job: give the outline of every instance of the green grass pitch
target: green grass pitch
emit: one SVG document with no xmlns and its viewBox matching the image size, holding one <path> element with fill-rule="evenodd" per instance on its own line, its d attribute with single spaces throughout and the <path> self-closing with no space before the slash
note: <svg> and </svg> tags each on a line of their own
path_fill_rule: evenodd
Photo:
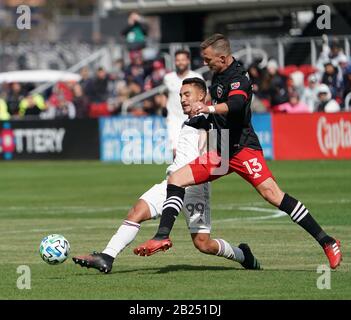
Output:
<svg viewBox="0 0 351 320">
<path fill-rule="evenodd" d="M 70 258 L 61 265 L 51 266 L 43 262 L 38 253 L 39 243 L 44 236 L 53 233 L 63 234 L 71 244 L 71 256 L 102 250 L 124 218 L 128 209 L 144 191 L 164 178 L 166 166 L 148 165 L 128 165 L 83 161 L 73 162 L 0 162 L 0 266 L 1 282 L 0 299 L 200 299 L 204 300 L 231 299 L 351 299 L 351 161 L 270 161 L 269 165 L 282 189 L 302 201 L 327 232 L 341 240 L 344 257 L 340 268 L 331 272 L 330 289 L 317 289 L 317 279 L 323 274 L 317 273 L 317 267 L 328 262 L 322 250 L 313 238 L 286 216 L 276 217 L 276 209 L 266 203 L 244 180 L 234 174 L 212 183 L 212 236 L 223 238 L 236 245 L 241 242 L 248 242 L 265 270 L 259 271 L 244 271 L 240 265 L 223 258 L 201 254 L 193 246 L 182 216 L 178 218 L 171 235 L 174 247 L 167 252 L 148 257 L 136 257 L 132 251 L 133 247 L 153 236 L 159 221 L 151 221 L 144 223 L 134 243 L 123 251 L 116 261 L 111 274 L 104 275 L 93 269 L 84 269 L 74 264 Z M 21 274 L 16 272 L 19 265 L 29 265 L 31 272 L 31 290 L 18 289 L 16 283 Z"/>
</svg>

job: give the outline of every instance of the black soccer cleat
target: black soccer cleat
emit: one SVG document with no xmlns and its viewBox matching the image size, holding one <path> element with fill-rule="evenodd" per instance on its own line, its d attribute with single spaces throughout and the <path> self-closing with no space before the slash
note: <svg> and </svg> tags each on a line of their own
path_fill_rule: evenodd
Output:
<svg viewBox="0 0 351 320">
<path fill-rule="evenodd" d="M 241 243 L 238 247 L 242 250 L 245 258 L 244 262 L 240 264 L 246 269 L 253 270 L 260 270 L 262 269 L 259 262 L 258 261 L 252 253 L 250 247 L 245 243 Z"/>
<path fill-rule="evenodd" d="M 82 267 L 90 268 L 94 268 L 98 270 L 103 273 L 109 273 L 112 269 L 112 264 L 114 259 L 106 254 L 102 253 L 99 253 L 94 251 L 92 254 L 80 256 L 76 256 L 72 258 L 75 264 L 79 264 Z"/>
</svg>

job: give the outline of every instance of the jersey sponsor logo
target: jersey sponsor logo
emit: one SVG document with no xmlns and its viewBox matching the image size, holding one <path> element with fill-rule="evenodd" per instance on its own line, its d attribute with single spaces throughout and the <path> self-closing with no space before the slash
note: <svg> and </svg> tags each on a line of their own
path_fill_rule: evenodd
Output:
<svg viewBox="0 0 351 320">
<path fill-rule="evenodd" d="M 234 90 L 239 88 L 240 86 L 240 82 L 233 82 L 235 83 L 231 83 L 230 86 L 231 90 Z"/>
<path fill-rule="evenodd" d="M 330 153 L 335 156 L 337 156 L 340 149 L 351 149 L 351 122 L 343 119 L 342 117 L 339 121 L 334 123 L 328 123 L 327 118 L 323 116 L 318 120 L 317 127 L 317 138 L 320 149 L 324 155 L 328 156 Z"/>
<path fill-rule="evenodd" d="M 223 93 L 223 89 L 222 86 L 217 86 L 217 94 L 218 98 L 222 98 L 221 97 Z"/>
</svg>

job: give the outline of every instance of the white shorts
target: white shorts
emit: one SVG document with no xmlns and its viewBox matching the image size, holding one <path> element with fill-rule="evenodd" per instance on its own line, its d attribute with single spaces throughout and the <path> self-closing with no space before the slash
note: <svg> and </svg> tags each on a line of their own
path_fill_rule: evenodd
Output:
<svg viewBox="0 0 351 320">
<path fill-rule="evenodd" d="M 210 183 L 206 183 L 187 187 L 186 190 L 184 200 L 183 210 L 188 228 L 190 233 L 210 233 L 211 227 L 210 204 Z M 149 206 L 152 218 L 155 219 L 161 216 L 163 204 L 166 199 L 167 180 L 163 180 L 160 184 L 156 184 L 141 196 L 140 198 L 147 202 Z"/>
</svg>

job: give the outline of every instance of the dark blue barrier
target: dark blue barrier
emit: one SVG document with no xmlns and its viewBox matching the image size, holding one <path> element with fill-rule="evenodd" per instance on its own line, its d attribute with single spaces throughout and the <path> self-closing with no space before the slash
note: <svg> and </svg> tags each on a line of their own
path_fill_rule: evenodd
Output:
<svg viewBox="0 0 351 320">
<path fill-rule="evenodd" d="M 29 120 L 0 122 L 0 159 L 10 160 L 41 159 L 99 159 L 99 148 L 98 121 L 95 119 L 86 119 L 82 120 Z"/>
</svg>

